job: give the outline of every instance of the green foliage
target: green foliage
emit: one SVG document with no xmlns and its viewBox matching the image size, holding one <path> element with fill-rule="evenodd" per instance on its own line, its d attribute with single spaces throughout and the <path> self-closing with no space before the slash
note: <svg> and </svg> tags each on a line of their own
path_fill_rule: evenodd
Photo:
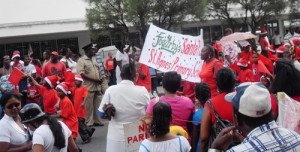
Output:
<svg viewBox="0 0 300 152">
<path fill-rule="evenodd" d="M 298 0 L 289 0 L 289 5 L 291 9 L 290 12 L 290 19 L 299 19 L 300 17 L 300 1 Z"/>
</svg>

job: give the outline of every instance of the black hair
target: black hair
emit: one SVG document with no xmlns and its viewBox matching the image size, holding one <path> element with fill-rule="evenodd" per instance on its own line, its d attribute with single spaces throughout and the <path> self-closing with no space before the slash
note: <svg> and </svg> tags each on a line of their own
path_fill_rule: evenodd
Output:
<svg viewBox="0 0 300 152">
<path fill-rule="evenodd" d="M 218 89 L 221 92 L 229 93 L 232 92 L 234 89 L 236 80 L 235 77 L 234 72 L 229 68 L 224 67 L 220 69 L 219 69 L 216 74 L 216 81 Z"/>
<path fill-rule="evenodd" d="M 166 72 L 164 75 L 163 79 L 162 80 L 162 85 L 165 90 L 171 93 L 176 93 L 176 91 L 180 88 L 181 82 L 181 74 L 180 76 L 177 72 L 173 71 L 169 71 L 171 72 Z"/>
<path fill-rule="evenodd" d="M 38 118 L 35 120 L 30 122 L 30 124 L 33 124 L 34 122 L 40 125 L 42 124 L 44 120 L 47 120 L 48 122 L 49 127 L 54 137 L 54 146 L 58 148 L 59 149 L 64 148 L 66 146 L 66 142 L 65 137 L 63 131 L 63 129 L 60 123 L 55 119 L 50 116 L 46 115 L 45 116 Z"/>
<path fill-rule="evenodd" d="M 204 47 L 206 47 L 209 52 L 210 52 L 209 56 L 212 58 L 214 58 L 216 54 L 215 53 L 215 49 L 209 44 L 205 44 Z"/>
<path fill-rule="evenodd" d="M 15 98 L 21 102 L 21 97 L 19 95 L 11 93 L 6 93 L 2 96 L 1 100 L 1 104 L 0 102 L 2 108 L 4 109 L 4 108 L 9 100 L 9 99 L 14 98 Z"/>
<path fill-rule="evenodd" d="M 67 47 L 63 47 L 60 52 L 63 53 L 61 55 L 65 56 L 68 48 Z"/>
<path fill-rule="evenodd" d="M 127 80 L 134 81 L 134 80 L 136 76 L 136 72 L 134 63 L 130 62 L 129 64 L 126 64 L 122 67 L 121 74 L 120 73 L 122 80 Z"/>
<path fill-rule="evenodd" d="M 204 105 L 205 104 L 207 100 L 211 98 L 211 92 L 210 88 L 208 84 L 204 82 L 200 82 L 202 83 L 197 83 L 195 87 L 195 96 L 202 105 Z"/>
<path fill-rule="evenodd" d="M 29 58 L 30 59 L 29 55 L 25 55 L 23 56 L 24 60 L 25 58 Z"/>
<path fill-rule="evenodd" d="M 47 50 L 44 51 L 46 54 L 51 55 L 51 51 L 47 49 Z"/>
<path fill-rule="evenodd" d="M 265 115 L 261 117 L 250 117 L 245 115 L 241 113 L 235 108 L 233 107 L 234 114 L 236 115 L 238 123 L 240 124 L 244 124 L 243 123 L 252 128 L 255 128 L 264 124 L 266 124 L 274 120 L 272 116 L 272 110 L 271 110 Z"/>
<path fill-rule="evenodd" d="M 300 71 L 297 70 L 291 60 L 283 58 L 278 60 L 275 65 L 274 70 L 276 77 L 275 77 L 272 85 L 272 89 L 271 89 L 273 93 L 281 92 L 285 92 L 287 95 L 291 96 L 295 96 L 300 95 Z"/>
<path fill-rule="evenodd" d="M 117 41 L 115 44 L 115 47 L 119 50 L 123 50 L 123 46 L 124 46 L 122 42 L 121 41 Z"/>
<path fill-rule="evenodd" d="M 167 102 L 159 101 L 153 106 L 152 115 L 153 113 L 152 120 L 152 121 L 150 125 L 150 130 L 149 132 L 151 136 L 160 137 L 169 133 L 170 123 L 172 119 L 172 111 L 171 107 Z"/>
</svg>

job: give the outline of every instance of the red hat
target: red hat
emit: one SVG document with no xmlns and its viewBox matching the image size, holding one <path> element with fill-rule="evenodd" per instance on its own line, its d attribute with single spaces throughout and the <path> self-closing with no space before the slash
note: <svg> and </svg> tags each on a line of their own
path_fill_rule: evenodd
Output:
<svg viewBox="0 0 300 152">
<path fill-rule="evenodd" d="M 12 56 L 12 60 L 16 57 L 20 57 L 19 51 L 14 51 Z"/>
<path fill-rule="evenodd" d="M 282 45 L 285 46 L 290 46 L 292 45 L 288 42 L 283 42 Z"/>
<path fill-rule="evenodd" d="M 57 51 L 53 51 L 52 53 L 51 51 L 51 55 L 59 56 L 57 55 L 59 55 Z"/>
<path fill-rule="evenodd" d="M 284 53 L 285 47 L 286 46 L 282 45 L 280 46 L 276 49 L 277 54 L 278 53 Z"/>
<path fill-rule="evenodd" d="M 261 33 L 259 34 L 267 34 L 267 31 L 265 27 L 261 27 Z"/>
<path fill-rule="evenodd" d="M 296 38 L 292 38 L 290 41 L 291 44 L 294 45 L 294 46 L 299 44 L 300 43 L 300 39 Z"/>
<path fill-rule="evenodd" d="M 69 87 L 69 83 L 65 82 L 60 83 L 58 86 L 57 84 L 56 90 L 58 88 L 63 91 L 66 95 L 69 94 L 70 94 Z"/>
<path fill-rule="evenodd" d="M 66 72 L 72 72 L 72 69 L 70 68 L 66 68 Z"/>
<path fill-rule="evenodd" d="M 75 75 L 75 80 L 83 82 L 83 79 L 81 75 L 79 74 L 77 75 Z"/>
<path fill-rule="evenodd" d="M 50 86 L 52 88 L 55 86 L 60 79 L 61 78 L 56 75 L 52 75 L 54 76 L 48 76 L 44 79 Z"/>
<path fill-rule="evenodd" d="M 248 67 L 248 62 L 245 58 L 241 58 L 241 60 L 240 58 L 237 64 L 239 66 L 244 67 Z"/>
</svg>

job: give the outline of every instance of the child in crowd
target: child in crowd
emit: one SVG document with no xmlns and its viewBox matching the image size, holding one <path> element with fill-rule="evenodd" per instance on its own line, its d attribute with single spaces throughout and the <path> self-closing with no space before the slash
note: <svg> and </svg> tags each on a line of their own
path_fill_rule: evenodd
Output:
<svg viewBox="0 0 300 152">
<path fill-rule="evenodd" d="M 199 141 L 200 130 L 202 118 L 202 114 L 204 109 L 204 105 L 208 99 L 209 100 L 211 97 L 211 95 L 210 88 L 207 83 L 203 82 L 200 83 L 195 85 L 195 95 L 197 100 L 199 100 L 195 102 L 200 102 L 200 107 L 193 115 L 193 122 L 192 136 L 191 140 L 192 139 L 191 143 L 192 145 L 192 152 L 200 152 L 200 139 Z"/>
<path fill-rule="evenodd" d="M 32 80 L 30 79 L 28 79 L 29 84 L 30 84 L 27 88 L 27 103 L 37 103 L 39 106 L 40 104 L 39 98 L 40 96 L 39 88 L 35 85 L 34 84 Z"/>
<path fill-rule="evenodd" d="M 262 61 L 259 60 L 259 54 L 255 53 L 252 54 L 252 59 L 253 61 L 251 69 L 252 69 L 253 80 L 255 80 L 252 82 L 260 82 L 260 79 L 263 74 L 265 74 L 271 76 L 271 74 Z"/>
<path fill-rule="evenodd" d="M 53 117 L 62 118 L 62 120 L 68 127 L 72 132 L 72 136 L 75 140 L 77 138 L 78 134 L 78 119 L 71 101 L 67 96 L 69 93 L 69 84 L 65 82 L 63 82 L 56 86 L 56 88 L 57 94 L 60 99 L 60 101 L 58 105 L 60 110 L 60 113 L 59 113 Z"/>
<path fill-rule="evenodd" d="M 248 63 L 246 59 L 242 58 L 240 59 L 239 60 L 237 64 L 239 66 L 240 70 L 237 77 L 237 81 L 240 83 L 249 82 L 253 82 L 254 80 L 253 81 L 253 76 L 251 71 L 248 67 Z"/>
<path fill-rule="evenodd" d="M 182 80 L 181 85 L 182 90 L 180 90 L 176 93 L 179 95 L 182 95 L 189 98 L 194 102 L 195 100 L 195 92 L 194 87 L 195 89 L 195 83 L 186 81 L 187 80 Z"/>
<path fill-rule="evenodd" d="M 87 94 L 88 96 L 88 91 L 86 87 L 82 85 L 83 80 L 81 76 L 82 75 L 76 75 L 75 78 L 75 88 L 72 89 L 72 94 L 74 102 L 74 109 L 77 115 L 79 127 L 79 134 L 81 137 L 83 142 L 81 143 L 84 144 L 88 143 L 91 141 L 91 137 L 93 134 L 95 130 L 95 128 L 88 127 L 85 123 L 86 113 L 86 105 L 85 105 Z"/>
<path fill-rule="evenodd" d="M 56 75 L 52 75 L 54 76 L 49 76 L 45 77 L 44 82 L 43 80 L 43 85 L 41 85 L 31 76 L 29 76 L 34 86 L 37 86 L 39 90 L 40 94 L 43 98 L 43 102 L 42 102 L 44 109 L 45 112 L 49 115 L 51 115 L 56 114 L 57 110 L 56 110 L 55 106 L 59 100 L 59 99 L 56 92 L 54 88 L 56 84 L 59 80 L 60 78 Z"/>
</svg>

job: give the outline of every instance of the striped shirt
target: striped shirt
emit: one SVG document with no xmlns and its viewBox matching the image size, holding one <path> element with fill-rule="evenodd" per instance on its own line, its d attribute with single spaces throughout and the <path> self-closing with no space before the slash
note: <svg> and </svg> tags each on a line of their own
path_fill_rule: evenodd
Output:
<svg viewBox="0 0 300 152">
<path fill-rule="evenodd" d="M 265 124 L 256 128 L 250 132 L 241 144 L 231 148 L 231 149 L 227 150 L 227 152 L 241 152 L 239 151 L 256 152 L 268 151 L 277 152 L 285 152 L 289 151 L 293 152 L 300 151 L 300 135 L 293 131 L 278 126 L 275 122 L 276 121 L 272 121 L 267 124 Z"/>
</svg>

